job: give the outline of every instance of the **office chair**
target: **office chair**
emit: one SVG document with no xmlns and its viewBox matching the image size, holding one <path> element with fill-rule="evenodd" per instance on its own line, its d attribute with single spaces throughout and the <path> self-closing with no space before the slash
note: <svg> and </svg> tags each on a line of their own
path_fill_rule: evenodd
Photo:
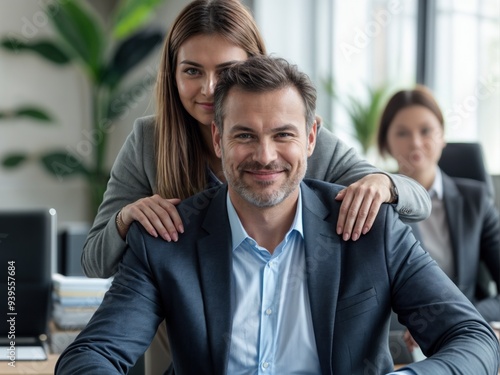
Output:
<svg viewBox="0 0 500 375">
<path fill-rule="evenodd" d="M 482 146 L 478 143 L 448 143 L 443 150 L 442 155 L 438 163 L 439 167 L 447 174 L 452 177 L 468 178 L 484 182 L 486 184 L 489 195 L 494 199 L 494 187 L 492 178 L 488 173 L 485 166 Z"/>
<path fill-rule="evenodd" d="M 480 181 L 486 184 L 489 196 L 494 200 L 494 189 L 493 180 L 486 170 L 485 163 L 484 163 L 482 146 L 478 143 L 448 143 L 443 150 L 442 155 L 438 163 L 439 167 L 447 174 L 452 177 L 468 178 Z M 480 299 L 496 294 L 496 291 L 491 288 L 492 277 L 483 261 L 479 263 L 478 280 L 476 288 L 476 296 Z"/>
</svg>

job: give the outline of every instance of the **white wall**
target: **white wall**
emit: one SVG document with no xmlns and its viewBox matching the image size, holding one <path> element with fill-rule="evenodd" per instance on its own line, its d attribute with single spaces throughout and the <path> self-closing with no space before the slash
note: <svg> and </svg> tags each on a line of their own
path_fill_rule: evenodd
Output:
<svg viewBox="0 0 500 375">
<path fill-rule="evenodd" d="M 36 152 L 53 148 L 70 149 L 85 156 L 85 145 L 90 141 L 86 131 L 90 130 L 89 90 L 85 76 L 74 66 L 60 67 L 30 53 L 12 54 L 0 48 L 0 111 L 26 104 L 36 105 L 47 109 L 56 120 L 54 124 L 44 125 L 28 119 L 0 120 L 0 155 L 13 151 L 23 151 Z M 31 164 L 10 171 L 0 167 L 0 208 L 52 207 L 57 210 L 59 223 L 89 220 L 88 211 L 88 201 L 85 182 L 80 178 L 67 179 L 60 181 L 43 171 L 39 165 Z M 2 0 L 0 4 L 0 38 L 12 33 L 30 40 L 54 35 L 42 7 L 48 1 L 20 0 Z M 134 119 L 153 112 L 150 92 L 133 102 L 126 116 L 118 122 L 110 136 L 107 159 L 107 164 L 111 165 L 126 137 L 132 129 Z M 171 22 L 187 1 L 183 0 L 166 0 L 165 4 L 161 6 L 152 22 L 167 29 Z M 142 64 L 141 68 L 134 72 L 130 78 L 139 78 L 143 75 L 155 73 L 158 60 L 158 52 Z"/>
<path fill-rule="evenodd" d="M 253 0 L 253 13 L 265 41 L 268 53 L 284 58 L 295 64 L 309 76 L 318 89 L 317 113 L 321 115 L 327 128 L 332 124 L 331 101 L 322 88 L 322 81 L 333 75 L 333 56 L 330 48 L 332 44 L 333 32 L 333 25 L 331 21 L 331 16 L 334 6 L 333 0 Z"/>
</svg>

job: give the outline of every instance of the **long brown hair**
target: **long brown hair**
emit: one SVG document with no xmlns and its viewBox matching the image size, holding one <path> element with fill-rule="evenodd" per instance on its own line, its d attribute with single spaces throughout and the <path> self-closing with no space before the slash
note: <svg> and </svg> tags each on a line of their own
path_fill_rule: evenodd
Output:
<svg viewBox="0 0 500 375">
<path fill-rule="evenodd" d="M 402 90 L 395 93 L 389 100 L 381 116 L 377 137 L 377 142 L 379 153 L 383 156 L 389 153 L 387 135 L 389 128 L 396 115 L 403 109 L 411 106 L 418 105 L 425 107 L 431 111 L 436 117 L 444 129 L 444 118 L 439 106 L 431 91 L 426 87 L 422 85 L 417 85 L 414 89 L 408 90 Z"/>
<path fill-rule="evenodd" d="M 180 47 L 188 38 L 202 34 L 218 34 L 246 51 L 248 56 L 261 55 L 266 54 L 265 46 L 257 26 L 249 10 L 238 0 L 195 0 L 186 6 L 176 18 L 165 40 L 156 85 L 156 122 L 155 126 L 156 186 L 156 193 L 165 198 L 179 198 L 184 199 L 206 188 L 207 173 L 206 175 L 208 149 L 204 143 L 196 120 L 187 113 L 180 100 L 175 80 L 175 74 L 177 55 Z"/>
</svg>

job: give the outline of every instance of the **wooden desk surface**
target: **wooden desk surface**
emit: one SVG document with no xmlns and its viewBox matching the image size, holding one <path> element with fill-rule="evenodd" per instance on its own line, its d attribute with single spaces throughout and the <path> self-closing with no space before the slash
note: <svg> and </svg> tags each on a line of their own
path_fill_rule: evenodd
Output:
<svg viewBox="0 0 500 375">
<path fill-rule="evenodd" d="M 49 354 L 48 360 L 44 361 L 16 361 L 15 367 L 9 366 L 7 361 L 0 361 L 0 375 L 11 375 L 26 374 L 49 375 L 54 375 L 55 365 L 59 355 L 55 354 Z"/>
</svg>

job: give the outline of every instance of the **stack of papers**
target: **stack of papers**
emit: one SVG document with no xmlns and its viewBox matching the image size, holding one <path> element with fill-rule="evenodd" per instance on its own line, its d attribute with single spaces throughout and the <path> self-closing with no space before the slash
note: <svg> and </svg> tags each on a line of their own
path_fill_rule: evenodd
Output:
<svg viewBox="0 0 500 375">
<path fill-rule="evenodd" d="M 52 275 L 53 285 L 53 318 L 54 322 L 58 328 L 67 330 L 82 329 L 88 322 L 102 301 L 104 295 L 111 285 L 112 278 L 106 279 L 98 279 L 76 276 L 66 276 L 59 274 Z"/>
</svg>

